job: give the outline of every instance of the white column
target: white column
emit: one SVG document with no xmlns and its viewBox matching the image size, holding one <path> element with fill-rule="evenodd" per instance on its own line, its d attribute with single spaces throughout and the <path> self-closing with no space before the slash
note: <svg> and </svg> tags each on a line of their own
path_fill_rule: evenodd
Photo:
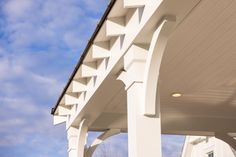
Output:
<svg viewBox="0 0 236 157">
<path fill-rule="evenodd" d="M 143 48 L 136 45 L 133 45 L 124 57 L 124 69 L 127 71 L 123 71 L 119 76 L 118 79 L 123 81 L 125 85 L 127 91 L 128 123 L 128 137 L 129 157 L 161 157 L 161 126 L 160 117 L 154 116 L 151 117 L 143 115 L 144 111 L 145 101 L 143 101 L 145 96 L 143 93 L 144 88 L 143 83 L 143 76 L 145 67 L 145 63 L 147 56 L 147 51 Z M 160 104 L 155 104 L 158 105 Z"/>
<path fill-rule="evenodd" d="M 84 157 L 84 151 L 86 143 L 86 140 L 88 128 L 87 124 L 85 120 L 82 120 L 79 126 L 80 127 L 72 127 L 72 126 L 67 130 L 68 146 L 68 156 L 71 157 Z"/>
<path fill-rule="evenodd" d="M 151 41 L 150 46 L 147 50 L 143 45 L 132 45 L 125 55 L 124 58 L 124 71 L 119 75 L 118 79 L 122 80 L 126 86 L 127 94 L 128 118 L 128 129 L 129 151 L 129 157 L 161 157 L 161 131 L 160 98 L 158 89 L 159 73 L 160 68 L 163 54 L 170 34 L 176 25 L 175 19 L 176 20 L 175 16 L 166 16 L 160 23 L 157 28 L 154 32 Z"/>
<path fill-rule="evenodd" d="M 128 102 L 127 101 L 128 111 L 128 129 L 129 151 L 129 157 L 161 157 L 161 125 L 160 118 L 158 117 L 148 117 L 143 115 L 141 109 L 143 104 L 141 104 L 143 97 L 144 96 L 142 91 L 143 89 L 143 83 L 139 82 L 135 82 L 128 88 L 127 92 L 127 96 Z"/>
</svg>

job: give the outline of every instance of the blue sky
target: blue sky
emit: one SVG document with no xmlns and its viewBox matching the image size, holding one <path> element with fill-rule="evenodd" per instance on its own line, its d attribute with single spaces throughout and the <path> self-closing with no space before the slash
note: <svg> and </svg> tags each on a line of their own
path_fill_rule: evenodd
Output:
<svg viewBox="0 0 236 157">
<path fill-rule="evenodd" d="M 94 30 L 99 19 L 107 6 L 108 0 L 11 0 L 1 0 L 0 3 L 0 101 L 0 157 L 14 157 L 18 156 L 31 157 L 63 157 L 67 156 L 67 143 L 64 125 L 58 126 L 53 126 L 50 110 L 55 103 L 59 95 L 68 79 L 88 40 Z M 109 146 L 109 150 L 114 151 L 123 156 L 127 156 L 127 135 L 123 134 L 111 138 L 96 152 L 97 156 Z M 180 152 L 183 141 L 183 137 L 164 136 L 163 139 L 163 152 L 165 157 L 177 157 Z M 89 139 L 90 142 L 97 134 L 90 134 Z"/>
</svg>

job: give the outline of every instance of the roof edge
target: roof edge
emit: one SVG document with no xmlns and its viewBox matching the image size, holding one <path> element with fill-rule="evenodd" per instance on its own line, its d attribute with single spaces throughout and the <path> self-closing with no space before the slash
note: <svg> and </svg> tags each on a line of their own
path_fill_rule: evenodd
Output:
<svg viewBox="0 0 236 157">
<path fill-rule="evenodd" d="M 81 64 L 82 64 L 84 59 L 87 54 L 90 47 L 93 43 L 94 40 L 102 26 L 107 18 L 107 17 L 110 12 L 116 1 L 117 0 L 111 0 L 109 4 L 97 26 L 94 32 L 88 42 L 87 45 L 84 50 L 78 62 L 69 79 L 69 80 L 64 88 L 57 101 L 55 106 L 51 109 L 51 114 L 54 115 L 56 110 L 59 105 L 60 102 L 62 98 L 66 92 L 66 91 L 74 77 Z"/>
</svg>

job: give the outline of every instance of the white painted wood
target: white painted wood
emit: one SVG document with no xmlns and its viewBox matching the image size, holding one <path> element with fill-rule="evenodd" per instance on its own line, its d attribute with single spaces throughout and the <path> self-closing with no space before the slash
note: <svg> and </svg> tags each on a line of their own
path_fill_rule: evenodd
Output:
<svg viewBox="0 0 236 157">
<path fill-rule="evenodd" d="M 125 18 L 123 17 L 112 17 L 114 18 L 109 18 L 106 22 L 106 35 L 109 36 L 115 36 L 124 35 L 125 33 Z"/>
<path fill-rule="evenodd" d="M 69 127 L 67 131 L 68 143 L 68 151 L 69 157 L 84 157 L 84 151 L 86 143 L 87 133 L 88 129 L 87 122 L 84 118 L 80 123 L 80 124 L 78 128 L 74 127 Z"/>
<path fill-rule="evenodd" d="M 122 72 L 118 78 L 122 80 L 126 86 L 127 94 L 127 98 L 128 130 L 128 139 L 129 153 L 129 157 L 142 157 L 146 156 L 153 157 L 161 157 L 161 124 L 160 117 L 154 116 L 156 117 L 147 117 L 142 114 L 142 106 L 147 105 L 142 103 L 145 95 L 143 93 L 143 81 L 144 77 L 143 76 L 145 68 L 145 63 L 147 54 L 146 53 L 147 51 L 142 49 L 139 47 L 134 46 L 130 51 L 128 51 L 124 57 L 124 63 L 126 72 Z M 160 99 L 159 95 L 156 99 Z M 161 105 L 159 104 L 153 104 L 156 105 Z"/>
<path fill-rule="evenodd" d="M 215 137 L 227 143 L 235 150 L 236 150 L 236 140 L 232 137 L 226 133 L 215 133 Z"/>
<path fill-rule="evenodd" d="M 65 107 L 59 106 L 58 109 L 58 115 L 63 116 L 70 115 L 72 113 L 71 110 L 71 109 Z"/>
<path fill-rule="evenodd" d="M 198 156 L 204 157 L 208 157 L 208 154 L 212 152 L 214 155 L 214 157 L 235 157 L 235 156 L 230 146 L 226 143 L 214 137 L 196 136 L 187 136 L 185 142 L 183 150 L 182 155 L 181 157 L 200 157 Z"/>
<path fill-rule="evenodd" d="M 87 79 L 85 78 L 78 78 L 80 79 L 73 80 L 72 83 L 72 92 L 74 93 L 78 93 L 85 92 L 87 89 Z"/>
<path fill-rule="evenodd" d="M 117 80 L 120 80 L 124 82 L 125 86 L 126 90 L 127 89 L 135 82 L 143 82 L 144 76 L 144 72 L 145 64 L 147 56 L 147 51 L 146 49 L 141 47 L 141 46 L 136 45 L 132 45 L 124 56 L 124 70 L 126 71 L 123 71 L 118 75 Z M 130 72 L 127 72 L 128 71 Z"/>
<path fill-rule="evenodd" d="M 173 30 L 175 24 L 175 17 L 169 16 L 170 17 L 166 17 L 158 27 L 156 31 L 154 33 L 152 38 L 150 47 L 148 52 L 147 63 L 144 76 L 145 77 L 144 84 L 144 96 L 145 94 L 144 100 L 144 104 L 146 104 L 144 107 L 144 113 L 142 114 L 149 116 L 155 116 L 160 109 L 160 106 L 157 106 L 156 97 L 158 90 L 159 73 L 161 65 L 162 57 L 163 56 L 170 32 Z"/>
<path fill-rule="evenodd" d="M 95 61 L 91 61 L 93 62 L 87 62 L 82 64 L 76 73 L 74 80 L 75 78 L 75 80 L 78 79 L 84 78 L 84 79 L 92 77 L 97 75 L 97 62 Z"/>
<path fill-rule="evenodd" d="M 66 116 L 60 116 L 54 115 L 53 118 L 53 125 L 56 125 L 66 122 L 67 118 Z"/>
<path fill-rule="evenodd" d="M 136 8 L 145 6 L 146 0 L 123 0 L 124 4 L 124 8 Z"/>
<path fill-rule="evenodd" d="M 143 84 L 141 83 L 134 83 L 127 91 L 128 96 L 127 94 L 128 104 L 127 102 L 128 110 L 128 139 L 129 157 L 142 157 L 146 156 L 151 157 L 161 157 L 161 123 L 160 118 L 156 117 L 148 117 L 143 115 L 141 109 L 142 105 L 143 105 L 141 100 L 143 96 L 142 92 L 143 88 Z"/>
<path fill-rule="evenodd" d="M 110 57 L 110 50 L 109 52 L 110 46 L 109 41 L 105 41 L 101 42 L 95 42 L 97 43 L 93 44 L 92 49 L 92 54 L 93 58 L 98 59 L 102 59 Z"/>
<path fill-rule="evenodd" d="M 96 72 L 97 67 L 97 63 L 95 62 L 88 62 L 90 63 L 85 63 L 81 65 L 81 76 L 86 78 L 87 77 L 92 77 L 97 75 L 97 70 Z"/>
<path fill-rule="evenodd" d="M 65 100 L 64 104 L 69 106 L 74 105 L 79 103 L 78 95 L 76 94 L 65 94 L 64 96 L 64 100 Z"/>
<path fill-rule="evenodd" d="M 132 67 L 132 64 L 141 62 L 145 62 L 148 54 L 146 53 L 148 53 L 147 49 L 143 48 L 142 45 L 137 45 L 133 44 L 129 49 L 124 57 L 124 69 L 127 70 L 128 70 L 131 65 Z"/>
<path fill-rule="evenodd" d="M 79 133 L 78 146 L 78 156 L 76 157 L 84 157 L 84 150 L 86 145 L 86 141 L 88 128 L 87 124 L 88 125 L 86 120 L 84 118 L 80 123 L 79 129 Z"/>
</svg>

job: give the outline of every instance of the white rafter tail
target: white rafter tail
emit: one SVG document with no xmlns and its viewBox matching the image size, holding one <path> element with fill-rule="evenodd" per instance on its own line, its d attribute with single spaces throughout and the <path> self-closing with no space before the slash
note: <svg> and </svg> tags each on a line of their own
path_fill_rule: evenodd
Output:
<svg viewBox="0 0 236 157">
<path fill-rule="evenodd" d="M 96 82 L 97 76 L 92 76 L 94 77 L 90 77 L 88 80 L 87 87 L 88 89 L 93 88 Z"/>
<path fill-rule="evenodd" d="M 148 1 L 146 0 L 126 0 L 122 1 L 124 2 L 124 8 L 136 8 L 145 6 L 145 3 Z"/>
<path fill-rule="evenodd" d="M 86 62 L 93 62 L 97 60 L 93 58 L 92 52 L 92 48 L 90 47 L 87 54 L 84 59 L 84 62 L 88 63 Z"/>
<path fill-rule="evenodd" d="M 67 117 L 65 116 L 58 116 L 54 115 L 53 118 L 53 125 L 57 125 L 63 123 L 67 121 Z"/>
<path fill-rule="evenodd" d="M 82 78 L 86 78 L 90 77 L 97 76 L 97 63 L 95 62 L 90 62 L 86 63 L 83 63 L 81 66 L 81 76 Z"/>
<path fill-rule="evenodd" d="M 70 115 L 71 114 L 71 110 L 68 108 L 60 106 L 58 106 L 58 114 L 59 116 L 63 116 Z"/>
<path fill-rule="evenodd" d="M 107 19 L 106 24 L 106 35 L 109 36 L 117 36 L 124 35 L 125 33 L 125 17 L 115 17 Z"/>
<path fill-rule="evenodd" d="M 93 43 L 92 50 L 92 57 L 95 59 L 101 59 L 108 58 L 110 57 L 110 53 L 109 48 L 110 50 L 110 45 L 109 41 L 104 41 L 102 42 L 98 42 L 94 44 Z"/>
<path fill-rule="evenodd" d="M 65 105 L 67 106 L 71 106 L 79 103 L 78 95 L 76 94 L 65 94 L 64 98 L 65 96 L 64 101 L 65 99 Z"/>
<path fill-rule="evenodd" d="M 72 92 L 77 93 L 79 93 L 87 91 L 87 78 L 78 78 L 80 79 L 73 80 L 71 84 L 72 84 Z"/>
<path fill-rule="evenodd" d="M 94 40 L 94 43 L 102 41 L 106 41 L 110 39 L 108 37 L 107 39 L 106 32 L 106 24 L 103 24 L 100 29 L 98 34 L 97 35 Z"/>
</svg>

